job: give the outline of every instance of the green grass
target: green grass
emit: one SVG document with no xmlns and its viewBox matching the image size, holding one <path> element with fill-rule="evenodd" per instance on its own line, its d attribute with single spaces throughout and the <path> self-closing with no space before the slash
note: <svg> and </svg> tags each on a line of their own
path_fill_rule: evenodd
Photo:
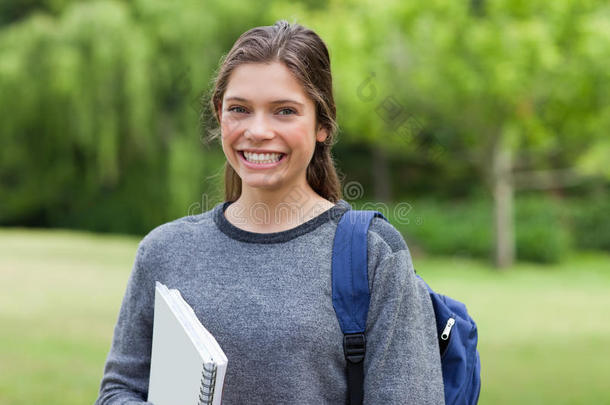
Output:
<svg viewBox="0 0 610 405">
<path fill-rule="evenodd" d="M 2 288 L 0 299 L 0 404 L 12 405 L 23 404 L 87 404 L 95 400 L 120 303 L 139 241 L 131 238 L 59 231 L 40 231 L 0 230 L 0 284 Z"/>
<path fill-rule="evenodd" d="M 485 262 L 456 258 L 436 258 L 414 257 L 415 268 L 438 291 L 462 300 L 478 323 L 483 383 L 480 404 L 610 404 L 610 390 L 607 383 L 610 377 L 610 256 L 599 254 L 577 254 L 560 265 L 548 266 L 520 264 L 503 273 L 492 271 Z M 0 386 L 0 404 L 11 405 L 39 403 L 64 405 L 92 403 L 96 396 L 120 303 L 135 255 L 138 239 L 76 232 L 15 230 L 0 229 Z"/>
<path fill-rule="evenodd" d="M 478 324 L 483 386 L 480 404 L 610 404 L 608 381 L 610 377 L 610 325 L 608 313 L 610 304 L 610 256 L 597 254 L 580 254 L 572 256 L 564 263 L 550 267 L 538 265 L 521 264 L 503 273 L 494 272 L 481 262 L 457 259 L 414 259 L 417 270 L 436 290 L 458 298 L 467 304 L 469 311 Z"/>
</svg>

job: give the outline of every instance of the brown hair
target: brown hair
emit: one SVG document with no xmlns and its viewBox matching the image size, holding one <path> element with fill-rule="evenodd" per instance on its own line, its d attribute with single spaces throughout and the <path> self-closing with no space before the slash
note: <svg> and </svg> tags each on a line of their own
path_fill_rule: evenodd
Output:
<svg viewBox="0 0 610 405">
<path fill-rule="evenodd" d="M 227 55 L 223 57 L 217 74 L 209 104 L 217 123 L 220 124 L 219 112 L 231 73 L 240 65 L 248 63 L 266 63 L 279 62 L 286 66 L 303 87 L 305 92 L 314 103 L 316 110 L 316 129 L 321 126 L 327 130 L 328 136 L 324 142 L 316 142 L 314 153 L 306 172 L 306 178 L 308 183 L 317 194 L 334 203 L 342 198 L 340 180 L 331 155 L 331 150 L 338 128 L 336 121 L 336 108 L 333 95 L 329 53 L 326 45 L 315 32 L 299 24 L 291 24 L 284 20 L 279 20 L 272 26 L 255 27 L 242 34 L 237 40 Z M 241 179 L 227 161 L 225 167 L 225 201 L 235 201 L 241 194 Z M 220 137 L 222 131 L 218 127 L 210 130 L 210 141 Z"/>
</svg>

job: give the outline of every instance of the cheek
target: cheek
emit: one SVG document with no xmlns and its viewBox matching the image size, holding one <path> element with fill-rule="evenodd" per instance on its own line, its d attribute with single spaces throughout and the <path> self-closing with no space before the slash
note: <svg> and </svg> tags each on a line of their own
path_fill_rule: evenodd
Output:
<svg viewBox="0 0 610 405">
<path fill-rule="evenodd" d="M 312 149 L 312 153 L 315 146 L 315 135 L 311 130 L 308 125 L 300 125 L 293 128 L 291 132 L 291 143 L 299 149 L 305 151 Z"/>
<path fill-rule="evenodd" d="M 237 136 L 236 138 L 235 132 L 232 132 L 227 130 L 223 127 L 221 127 L 221 135 L 220 139 L 222 148 L 225 152 L 225 154 L 232 149 L 232 144 L 236 142 Z"/>
<path fill-rule="evenodd" d="M 228 116 L 223 116 L 220 125 L 222 137 L 229 137 L 236 132 L 239 126 L 239 122 L 235 119 Z"/>
<path fill-rule="evenodd" d="M 224 139 L 228 138 L 230 136 L 230 132 L 229 127 L 225 122 L 224 120 L 223 122 L 222 120 L 220 130 L 221 128 L 221 137 Z"/>
</svg>

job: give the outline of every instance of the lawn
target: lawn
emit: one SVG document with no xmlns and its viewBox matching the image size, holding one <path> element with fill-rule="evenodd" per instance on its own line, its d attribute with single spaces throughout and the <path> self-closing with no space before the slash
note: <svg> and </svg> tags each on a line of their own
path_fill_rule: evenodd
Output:
<svg viewBox="0 0 610 405">
<path fill-rule="evenodd" d="M 491 270 L 486 263 L 471 259 L 414 257 L 415 268 L 434 288 L 465 302 L 479 327 L 483 383 L 480 404 L 610 404 L 610 317 L 610 255 L 579 253 L 560 265 L 550 267 L 530 264 L 520 264 L 502 274 Z M 0 297 L 0 405 L 39 404 L 91 404 L 96 397 L 117 314 L 139 239 L 135 238 L 63 231 L 41 231 L 0 229 L 0 283 L 3 292 Z"/>
</svg>

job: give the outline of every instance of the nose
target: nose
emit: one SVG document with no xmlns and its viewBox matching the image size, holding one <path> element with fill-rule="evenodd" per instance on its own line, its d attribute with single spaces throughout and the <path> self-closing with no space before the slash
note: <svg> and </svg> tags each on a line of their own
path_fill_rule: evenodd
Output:
<svg viewBox="0 0 610 405">
<path fill-rule="evenodd" d="M 246 128 L 244 132 L 245 137 L 254 141 L 260 141 L 273 138 L 274 134 L 273 129 L 267 121 L 266 117 L 262 114 L 256 114 L 253 118 L 249 124 Z"/>
</svg>

